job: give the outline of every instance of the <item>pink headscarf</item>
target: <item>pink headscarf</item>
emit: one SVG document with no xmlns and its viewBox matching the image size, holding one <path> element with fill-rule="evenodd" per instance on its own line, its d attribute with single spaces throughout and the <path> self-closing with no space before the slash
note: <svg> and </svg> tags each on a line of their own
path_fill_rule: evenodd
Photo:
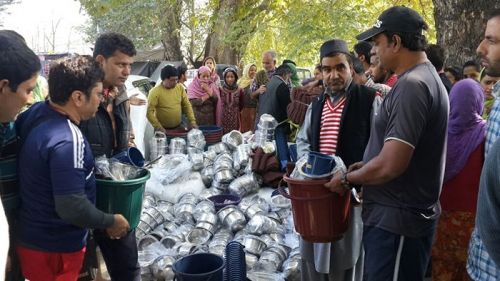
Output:
<svg viewBox="0 0 500 281">
<path fill-rule="evenodd" d="M 187 92 L 189 99 L 200 99 L 208 94 L 205 91 L 201 86 L 201 82 L 202 82 L 199 78 L 202 73 L 211 73 L 210 69 L 206 66 L 203 66 L 198 69 L 198 73 L 194 80 L 190 83 L 188 87 Z M 222 122 L 222 103 L 220 98 L 219 89 L 217 85 L 210 79 L 207 82 L 211 90 L 212 90 L 213 96 L 217 98 L 216 110 L 215 115 L 216 119 L 216 123 L 219 127 Z"/>
</svg>

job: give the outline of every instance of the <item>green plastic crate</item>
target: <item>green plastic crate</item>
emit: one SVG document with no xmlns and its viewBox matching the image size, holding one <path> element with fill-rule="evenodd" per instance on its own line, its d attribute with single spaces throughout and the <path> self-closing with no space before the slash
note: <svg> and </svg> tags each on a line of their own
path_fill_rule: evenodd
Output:
<svg viewBox="0 0 500 281">
<path fill-rule="evenodd" d="M 136 228 L 140 220 L 142 208 L 142 201 L 146 182 L 150 177 L 150 172 L 146 170 L 142 176 L 135 179 L 123 181 L 116 181 L 101 179 L 96 179 L 96 204 L 97 208 L 107 213 L 116 214 L 121 214 L 128 220 L 131 230 Z"/>
</svg>

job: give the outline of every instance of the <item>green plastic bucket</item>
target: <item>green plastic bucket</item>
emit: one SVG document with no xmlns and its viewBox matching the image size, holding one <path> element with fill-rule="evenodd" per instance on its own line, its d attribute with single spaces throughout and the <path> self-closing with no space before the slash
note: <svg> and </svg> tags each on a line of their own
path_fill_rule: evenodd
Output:
<svg viewBox="0 0 500 281">
<path fill-rule="evenodd" d="M 136 228 L 139 222 L 142 209 L 142 200 L 146 182 L 150 177 L 150 172 L 146 170 L 139 178 L 123 181 L 116 181 L 101 179 L 96 179 L 96 204 L 97 208 L 107 213 L 116 214 L 122 214 L 128 221 L 131 229 Z"/>
</svg>

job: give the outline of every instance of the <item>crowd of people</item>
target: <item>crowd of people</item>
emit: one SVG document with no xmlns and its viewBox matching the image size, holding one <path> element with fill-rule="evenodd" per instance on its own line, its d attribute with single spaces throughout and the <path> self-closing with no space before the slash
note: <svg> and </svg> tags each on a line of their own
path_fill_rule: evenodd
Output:
<svg viewBox="0 0 500 281">
<path fill-rule="evenodd" d="M 417 12 L 407 7 L 396 6 L 383 11 L 372 28 L 356 36 L 359 41 L 350 51 L 346 41 L 337 38 L 324 42 L 319 49 L 319 62 L 311 79 L 299 81 L 294 60 L 286 59 L 278 66 L 278 54 L 271 49 L 262 54 L 262 71 L 255 62 L 245 65 L 242 71 L 229 66 L 219 77 L 215 57 L 206 57 L 192 82 L 186 87 L 186 68 L 167 65 L 161 71 L 161 82 L 148 93 L 147 102 L 128 97 L 125 86 L 136 52 L 133 41 L 118 33 L 102 33 L 96 40 L 92 56 L 73 56 L 56 61 L 50 68 L 47 91 L 43 91 L 39 60 L 20 35 L 11 30 L 0 30 L 0 208 L 0 255 L 0 280 L 24 280 L 74 280 L 93 277 L 88 268 L 95 267 L 95 247 L 99 246 L 112 281 L 140 280 L 136 235 L 122 215 L 105 213 L 95 207 L 94 157 L 104 155 L 110 157 L 135 144 L 129 106 L 147 106 L 147 119 L 157 132 L 216 125 L 226 133 L 234 130 L 255 131 L 260 115 L 271 114 L 277 121 L 276 142 L 296 142 L 299 158 L 311 151 L 338 155 L 348 167 L 347 171 L 336 173 L 324 187 L 341 195 L 355 188 L 361 194 L 362 204 L 351 205 L 348 230 L 340 240 L 330 243 L 312 243 L 301 239 L 301 280 L 420 280 L 432 276 L 433 280 L 496 280 L 500 278 L 500 242 L 496 235 L 500 230 L 500 182 L 498 178 L 500 162 L 500 100 L 500 10 L 491 11 L 483 38 L 476 50 L 482 62 L 468 61 L 461 67 L 445 66 L 445 51 L 443 47 L 426 43 L 427 24 Z M 286 154 L 279 160 L 290 161 Z"/>
</svg>

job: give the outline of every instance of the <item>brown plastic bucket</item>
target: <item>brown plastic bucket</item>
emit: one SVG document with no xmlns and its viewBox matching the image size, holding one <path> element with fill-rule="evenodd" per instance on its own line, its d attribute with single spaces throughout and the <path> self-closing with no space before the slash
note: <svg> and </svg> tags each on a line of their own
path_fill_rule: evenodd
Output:
<svg viewBox="0 0 500 281">
<path fill-rule="evenodd" d="M 302 180 L 294 179 L 284 176 L 284 179 L 288 184 L 290 194 L 286 193 L 283 187 L 279 187 L 280 194 L 291 200 L 293 217 L 296 231 L 302 236 L 304 240 L 311 242 L 317 242 L 322 243 L 335 241 L 341 239 L 348 227 L 350 212 L 350 192 L 346 192 L 343 196 L 332 192 L 323 186 L 330 180 Z"/>
</svg>

